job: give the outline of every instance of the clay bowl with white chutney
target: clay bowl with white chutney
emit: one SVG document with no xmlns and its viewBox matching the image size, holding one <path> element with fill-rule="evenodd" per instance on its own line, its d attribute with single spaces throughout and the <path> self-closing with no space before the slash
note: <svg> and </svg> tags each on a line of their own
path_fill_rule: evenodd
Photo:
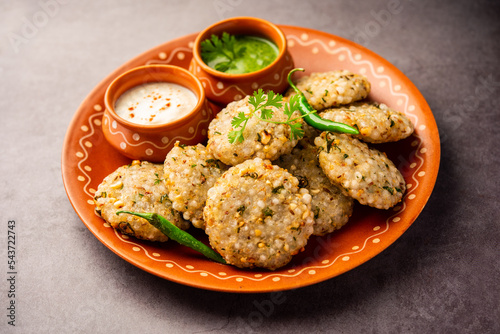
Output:
<svg viewBox="0 0 500 334">
<path fill-rule="evenodd" d="M 186 145 L 193 145 L 204 141 L 207 137 L 207 131 L 209 123 L 214 118 L 214 113 L 206 98 L 204 89 L 200 81 L 191 73 L 185 69 L 176 66 L 166 65 L 148 65 L 134 68 L 122 74 L 113 80 L 105 92 L 105 103 L 106 109 L 103 116 L 102 129 L 105 137 L 112 146 L 128 158 L 156 162 L 162 162 L 177 140 Z"/>
</svg>

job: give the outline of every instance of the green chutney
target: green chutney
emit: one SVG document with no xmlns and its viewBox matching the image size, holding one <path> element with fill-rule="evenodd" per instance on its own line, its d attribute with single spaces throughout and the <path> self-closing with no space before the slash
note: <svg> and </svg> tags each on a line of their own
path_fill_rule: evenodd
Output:
<svg viewBox="0 0 500 334">
<path fill-rule="evenodd" d="M 276 44 L 269 40 L 261 37 L 248 35 L 237 35 L 235 36 L 234 50 L 225 50 L 224 54 L 220 54 L 207 60 L 203 59 L 208 66 L 216 70 L 230 74 L 239 74 L 255 72 L 268 66 L 276 59 L 279 53 L 279 49 Z"/>
</svg>

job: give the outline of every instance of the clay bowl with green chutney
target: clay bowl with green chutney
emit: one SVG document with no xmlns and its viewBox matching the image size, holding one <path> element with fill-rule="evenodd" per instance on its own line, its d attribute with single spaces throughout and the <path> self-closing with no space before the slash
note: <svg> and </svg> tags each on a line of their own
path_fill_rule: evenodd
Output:
<svg viewBox="0 0 500 334">
<path fill-rule="evenodd" d="M 286 37 L 280 28 L 268 21 L 259 18 L 247 17 L 235 17 L 220 21 L 208 27 L 199 34 L 195 40 L 193 48 L 193 57 L 189 69 L 201 81 L 208 99 L 212 102 L 224 107 L 231 102 L 239 100 L 259 89 L 266 91 L 272 90 L 276 93 L 284 93 L 288 87 L 287 74 L 294 66 L 293 60 L 288 51 Z"/>
</svg>

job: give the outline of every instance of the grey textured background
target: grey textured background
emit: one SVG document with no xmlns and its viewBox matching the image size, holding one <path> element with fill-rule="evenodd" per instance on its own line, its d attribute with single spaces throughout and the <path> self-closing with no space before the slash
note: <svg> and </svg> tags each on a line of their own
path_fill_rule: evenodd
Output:
<svg viewBox="0 0 500 334">
<path fill-rule="evenodd" d="M 500 333 L 499 189 L 500 91 L 500 5 L 498 1 L 433 1 L 387 0 L 365 1 L 243 1 L 239 0 L 179 1 L 86 1 L 66 0 L 14 1 L 0 0 L 0 111 L 1 115 L 0 214 L 0 332 L 25 333 L 115 333 L 293 332 L 370 333 Z M 62 144 L 68 125 L 80 103 L 98 82 L 123 63 L 146 50 L 171 39 L 198 31 L 221 19 L 238 15 L 258 16 L 274 22 L 317 29 L 359 42 L 391 62 L 412 80 L 427 100 L 436 118 L 442 141 L 442 160 L 436 187 L 426 207 L 410 229 L 388 249 L 367 263 L 336 278 L 308 287 L 279 294 L 226 294 L 195 289 L 163 280 L 138 269 L 113 254 L 88 231 L 73 210 L 64 191 L 60 170 Z M 16 328 L 7 325 L 7 222 L 16 219 L 18 268 Z M 393 3 L 399 4 L 400 13 L 380 17 Z M 38 23 L 38 29 L 26 30 L 28 23 Z M 14 34 L 23 38 L 13 41 Z"/>
</svg>

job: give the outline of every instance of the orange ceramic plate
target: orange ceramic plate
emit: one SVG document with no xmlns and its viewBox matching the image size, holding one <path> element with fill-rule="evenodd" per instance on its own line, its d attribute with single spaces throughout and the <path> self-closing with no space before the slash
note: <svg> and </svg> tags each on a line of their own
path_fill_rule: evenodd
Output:
<svg viewBox="0 0 500 334">
<path fill-rule="evenodd" d="M 345 69 L 365 75 L 371 81 L 372 89 L 369 98 L 386 104 L 407 114 L 415 126 L 415 133 L 403 141 L 377 146 L 381 150 L 386 152 L 403 174 L 409 187 L 402 202 L 394 208 L 387 211 L 356 205 L 350 222 L 341 230 L 323 237 L 312 237 L 304 252 L 294 257 L 290 264 L 274 272 L 262 270 L 243 270 L 209 261 L 191 250 L 171 242 L 156 244 L 140 241 L 117 232 L 94 214 L 93 195 L 102 179 L 121 165 L 128 164 L 130 160 L 122 156 L 107 143 L 100 128 L 104 105 L 103 97 L 107 86 L 116 76 L 131 68 L 147 64 L 171 64 L 188 68 L 192 55 L 192 46 L 196 33 L 173 40 L 148 51 L 129 61 L 106 78 L 91 92 L 78 109 L 67 131 L 62 154 L 62 175 L 68 196 L 75 210 L 89 230 L 106 246 L 125 260 L 146 271 L 169 280 L 199 288 L 231 292 L 265 292 L 292 289 L 309 285 L 329 279 L 352 269 L 367 261 L 384 250 L 408 229 L 424 207 L 433 189 L 438 172 L 440 156 L 440 143 L 437 127 L 431 111 L 424 98 L 408 78 L 387 61 L 370 51 L 352 42 L 323 32 L 291 26 L 281 26 L 288 39 L 289 49 L 297 67 L 304 67 L 309 72 Z M 201 240 L 208 240 L 203 231 L 192 231 Z M 222 91 L 225 87 L 205 87 L 209 89 Z"/>
</svg>

